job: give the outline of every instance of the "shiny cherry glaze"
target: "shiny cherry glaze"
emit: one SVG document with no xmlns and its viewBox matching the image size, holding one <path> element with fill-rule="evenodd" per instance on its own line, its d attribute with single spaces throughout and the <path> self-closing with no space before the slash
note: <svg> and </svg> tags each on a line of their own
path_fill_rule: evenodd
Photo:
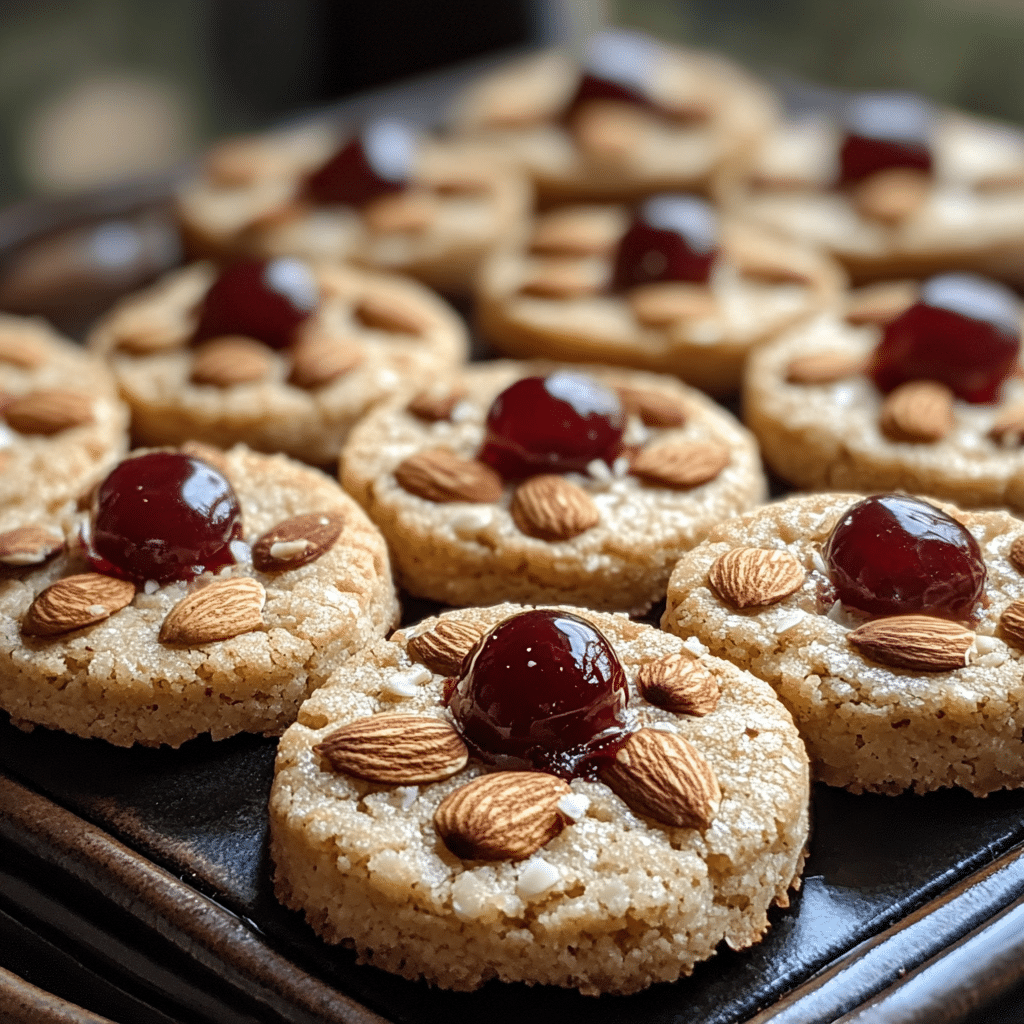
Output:
<svg viewBox="0 0 1024 1024">
<path fill-rule="evenodd" d="M 919 301 L 887 325 L 869 363 L 868 373 L 884 393 L 909 380 L 930 379 L 947 384 L 959 398 L 975 403 L 996 402 L 1001 385 L 1016 367 L 1020 344 L 1020 303 L 1014 294 L 999 284 L 973 275 L 949 274 L 931 278 L 922 285 Z"/>
<path fill-rule="evenodd" d="M 368 125 L 307 178 L 304 187 L 305 195 L 315 203 L 359 206 L 384 195 L 400 191 L 406 187 L 412 172 L 415 149 L 415 135 L 404 123 L 390 120 L 378 120 Z"/>
<path fill-rule="evenodd" d="M 609 642 L 594 625 L 571 613 L 547 609 L 525 611 L 499 624 L 477 644 L 464 661 L 462 673 L 449 699 L 449 707 L 464 738 L 480 758 L 505 768 L 544 770 L 565 778 L 593 775 L 627 737 L 623 714 L 629 695 L 624 670 Z"/>
<path fill-rule="evenodd" d="M 717 219 L 713 210 L 704 200 L 689 195 L 659 195 L 649 199 L 642 204 L 617 248 L 612 278 L 612 289 L 624 290 L 641 285 L 660 281 L 707 282 L 717 253 Z"/>
<path fill-rule="evenodd" d="M 651 66 L 656 58 L 656 47 L 650 39 L 637 33 L 619 30 L 608 30 L 596 34 L 589 43 L 578 85 L 563 113 L 564 118 L 571 118 L 582 105 L 595 100 L 610 100 L 629 104 L 653 111 L 660 109 L 647 92 Z"/>
<path fill-rule="evenodd" d="M 583 472 L 592 460 L 602 459 L 610 464 L 621 451 L 625 414 L 618 394 L 581 373 L 559 371 L 546 377 L 530 377 L 519 380 L 496 397 L 487 415 L 485 439 L 479 457 L 507 479 L 519 479 L 541 473 Z"/>
<path fill-rule="evenodd" d="M 846 133 L 840 148 L 838 184 L 842 186 L 855 184 L 874 173 L 893 168 L 908 168 L 930 173 L 933 164 L 930 146 L 933 117 L 930 107 L 920 99 L 910 94 L 890 93 L 867 93 L 850 100 L 846 112 Z"/>
<path fill-rule="evenodd" d="M 960 620 L 970 619 L 984 591 L 986 568 L 977 542 L 964 526 L 931 504 L 906 495 L 892 494 L 869 497 L 850 507 L 839 520 L 828 541 L 824 553 L 831 580 L 843 605 L 879 616 L 919 613 Z"/>
<path fill-rule="evenodd" d="M 192 339 L 194 343 L 227 335 L 241 335 L 256 339 L 274 348 L 285 348 L 291 343 L 295 329 L 304 322 L 316 305 L 318 297 L 317 284 L 308 266 L 300 260 L 289 256 L 270 260 L 245 260 L 229 265 L 222 270 L 204 297 L 199 312 L 199 322 Z"/>
<path fill-rule="evenodd" d="M 205 571 L 214 571 L 236 561 L 229 545 L 243 536 L 239 502 L 228 480 L 212 466 L 196 458 L 173 452 L 155 452 L 124 460 L 108 476 L 98 490 L 86 544 L 91 566 L 97 571 L 141 582 L 189 579 Z"/>
</svg>

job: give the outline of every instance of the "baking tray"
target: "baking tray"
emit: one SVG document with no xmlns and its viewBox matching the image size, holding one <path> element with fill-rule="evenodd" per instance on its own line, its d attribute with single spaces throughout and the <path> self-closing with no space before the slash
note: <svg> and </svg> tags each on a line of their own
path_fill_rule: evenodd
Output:
<svg viewBox="0 0 1024 1024">
<path fill-rule="evenodd" d="M 354 953 L 321 943 L 299 916 L 279 906 L 272 894 L 265 814 L 277 741 L 247 735 L 216 743 L 200 737 L 177 750 L 121 749 L 43 729 L 22 733 L 0 714 L 0 1007 L 11 1022 L 38 1024 L 264 1024 L 392 1021 L 396 1024 L 448 1024 L 452 1019 L 561 1024 L 568 1016 L 599 1024 L 640 1021 L 646 1024 L 815 1024 L 834 1021 L 921 1024 L 986 1019 L 982 1008 L 1024 979 L 1024 791 L 996 793 L 982 801 L 956 791 L 895 797 L 857 796 L 823 786 L 814 787 L 812 840 L 802 889 L 789 908 L 772 911 L 773 927 L 762 944 L 740 953 L 723 948 L 689 978 L 627 997 L 584 998 L 574 991 L 493 983 L 472 994 L 444 992 L 355 963 Z M 173 265 L 180 255 L 166 202 L 173 174 L 58 203 L 30 203 L 0 212 L 0 309 L 43 314 L 74 335 L 113 299 Z M 320 116 L 356 120 L 369 112 L 410 111 L 425 124 L 435 118 L 459 84 L 501 56 L 354 99 Z M 406 599 L 405 622 L 417 621 L 438 606 Z M 488 354 L 477 338 L 475 356 Z"/>
</svg>

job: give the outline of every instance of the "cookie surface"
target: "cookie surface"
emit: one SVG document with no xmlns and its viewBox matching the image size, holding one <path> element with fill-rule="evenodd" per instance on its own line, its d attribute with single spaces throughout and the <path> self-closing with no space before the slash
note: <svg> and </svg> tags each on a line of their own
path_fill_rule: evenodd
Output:
<svg viewBox="0 0 1024 1024">
<path fill-rule="evenodd" d="M 490 978 L 577 987 L 586 994 L 627 993 L 690 973 L 695 963 L 712 955 L 722 938 L 734 949 L 756 942 L 768 926 L 766 911 L 773 902 L 788 904 L 787 889 L 798 879 L 807 831 L 807 759 L 788 715 L 764 683 L 656 629 L 614 616 L 572 609 L 603 631 L 627 672 L 630 724 L 646 733 L 667 730 L 689 741 L 717 779 L 722 801 L 707 828 L 668 826 L 635 811 L 603 782 L 573 779 L 566 807 L 574 817 L 560 833 L 524 860 L 464 860 L 447 849 L 432 824 L 442 800 L 489 773 L 477 759 L 444 780 L 418 785 L 372 783 L 335 770 L 313 749 L 341 727 L 365 721 L 371 728 L 394 711 L 441 723 L 450 721 L 442 704 L 443 677 L 418 660 L 430 640 L 454 625 L 474 638 L 522 608 L 507 605 L 456 611 L 399 632 L 347 666 L 302 706 L 298 723 L 287 731 L 280 744 L 271 805 L 272 849 L 277 895 L 287 905 L 302 912 L 325 940 L 354 945 L 364 963 L 453 989 L 474 989 Z M 701 717 L 670 713 L 645 702 L 635 689 L 639 668 L 677 654 L 688 662 L 695 658 L 722 686 L 716 709 Z M 520 771 L 527 779 L 553 780 L 552 776 Z"/>
</svg>

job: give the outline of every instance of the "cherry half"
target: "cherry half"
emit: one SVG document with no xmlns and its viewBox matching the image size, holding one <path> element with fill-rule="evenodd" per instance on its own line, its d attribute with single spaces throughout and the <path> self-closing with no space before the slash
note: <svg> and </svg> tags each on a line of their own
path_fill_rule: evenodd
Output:
<svg viewBox="0 0 1024 1024">
<path fill-rule="evenodd" d="M 483 760 L 511 769 L 536 768 L 567 778 L 593 774 L 627 736 L 623 714 L 629 697 L 624 670 L 609 642 L 593 624 L 571 613 L 546 608 L 523 612 L 500 623 L 479 641 L 463 663 L 463 670 L 447 702 L 466 741 Z"/>
<path fill-rule="evenodd" d="M 243 536 L 239 502 L 228 480 L 212 466 L 196 458 L 173 452 L 153 452 L 122 461 L 99 486 L 86 543 L 90 563 L 96 571 L 141 582 L 189 579 L 205 571 L 213 571 L 236 561 L 230 544 Z"/>
<path fill-rule="evenodd" d="M 279 349 L 290 345 L 296 328 L 305 321 L 318 302 L 318 287 L 310 268 L 301 260 L 289 256 L 270 260 L 245 260 L 234 263 L 223 269 L 205 295 L 199 310 L 199 322 L 192 338 L 194 343 L 229 335 L 243 335 Z"/>
<path fill-rule="evenodd" d="M 650 39 L 637 33 L 618 30 L 608 30 L 596 34 L 589 42 L 577 88 L 565 108 L 563 116 L 569 120 L 585 103 L 597 100 L 622 102 L 651 111 L 658 111 L 660 106 L 647 94 L 652 64 L 656 56 L 655 46 Z"/>
<path fill-rule="evenodd" d="M 679 281 L 703 284 L 708 281 L 713 263 L 717 255 L 718 219 L 709 204 L 695 196 L 663 194 L 649 198 L 640 207 L 616 251 L 612 280 L 613 290 L 625 290 L 641 285 L 663 281 Z"/>
<path fill-rule="evenodd" d="M 506 479 L 518 479 L 542 473 L 584 472 L 591 461 L 601 459 L 610 464 L 621 451 L 626 417 L 619 395 L 590 378 L 572 371 L 558 371 L 546 377 L 527 377 L 516 382 L 497 396 L 488 411 L 485 438 L 479 457 Z"/>
<path fill-rule="evenodd" d="M 824 552 L 829 575 L 842 604 L 879 616 L 919 613 L 957 620 L 969 620 L 984 590 L 986 569 L 978 544 L 965 527 L 944 512 L 925 501 L 904 495 L 892 494 L 869 497 L 853 505 L 842 515 L 830 536 Z"/>
<path fill-rule="evenodd" d="M 868 371 L 878 388 L 886 393 L 908 380 L 931 379 L 947 384 L 959 398 L 975 403 L 996 402 L 1000 386 L 1016 366 L 1020 345 L 1020 302 L 1009 289 L 983 278 L 966 274 L 947 274 L 931 278 L 922 285 L 919 301 L 887 325 L 870 361 Z"/>
<path fill-rule="evenodd" d="M 908 168 L 931 173 L 933 162 L 930 146 L 934 117 L 931 107 L 917 96 L 900 93 L 866 93 L 850 99 L 845 112 L 846 132 L 840 149 L 838 184 L 842 186 L 852 185 L 879 171 L 895 168 Z"/>
</svg>

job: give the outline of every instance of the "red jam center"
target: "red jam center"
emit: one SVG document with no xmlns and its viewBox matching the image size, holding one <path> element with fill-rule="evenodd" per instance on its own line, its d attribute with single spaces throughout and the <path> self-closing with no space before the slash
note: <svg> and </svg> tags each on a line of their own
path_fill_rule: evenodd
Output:
<svg viewBox="0 0 1024 1024">
<path fill-rule="evenodd" d="M 282 257 L 274 260 L 248 260 L 235 263 L 222 270 L 206 294 L 200 307 L 199 322 L 193 337 L 195 343 L 227 335 L 241 335 L 258 340 L 274 348 L 283 348 L 291 344 L 295 330 L 308 316 L 316 305 L 318 298 L 317 284 L 308 266 L 300 260 L 290 257 Z"/>
<path fill-rule="evenodd" d="M 154 452 L 125 460 L 114 469 L 98 489 L 87 548 L 91 565 L 97 571 L 138 581 L 155 580 L 159 582 L 191 578 L 205 571 L 214 571 L 236 561 L 229 545 L 242 537 L 240 504 L 229 482 L 219 471 L 198 459 L 174 452 Z"/>
<path fill-rule="evenodd" d="M 657 105 L 648 94 L 647 89 L 651 68 L 656 56 L 656 48 L 651 39 L 637 33 L 618 30 L 608 30 L 595 35 L 589 43 L 578 86 L 564 111 L 564 116 L 569 118 L 584 104 L 597 100 L 623 102 L 649 110 L 658 110 Z"/>
<path fill-rule="evenodd" d="M 985 587 L 986 570 L 977 541 L 961 524 L 931 504 L 905 495 L 883 495 L 866 498 L 851 507 L 839 520 L 826 545 L 825 558 L 831 580 L 842 604 L 879 616 L 919 613 L 960 620 L 970 619 Z"/>
<path fill-rule="evenodd" d="M 381 120 L 373 122 L 345 145 L 322 166 L 311 174 L 305 182 L 305 193 L 313 202 L 326 204 L 338 203 L 359 206 L 384 195 L 405 189 L 412 172 L 415 149 L 415 136 L 409 127 L 398 121 Z"/>
<path fill-rule="evenodd" d="M 571 613 L 542 609 L 524 612 L 500 623 L 468 654 L 460 676 L 448 704 L 465 739 L 482 759 L 506 768 L 538 768 L 566 778 L 593 774 L 626 737 L 624 714 L 628 693 L 624 670 L 605 636 L 594 625 Z"/>
<path fill-rule="evenodd" d="M 642 204 L 617 249 L 611 286 L 616 290 L 625 290 L 641 285 L 664 281 L 707 283 L 717 252 L 717 219 L 710 205 L 697 197 L 684 195 L 661 195 L 650 198 Z"/>
<path fill-rule="evenodd" d="M 932 169 L 931 141 L 933 114 L 927 104 L 914 95 L 894 93 L 869 93 L 851 99 L 846 111 L 846 132 L 839 154 L 839 186 L 852 185 L 879 171 L 895 168 L 909 168 L 929 173 Z"/>
<path fill-rule="evenodd" d="M 518 479 L 542 473 L 584 472 L 591 461 L 601 459 L 610 464 L 621 451 L 625 416 L 621 401 L 616 393 L 580 373 L 560 371 L 545 377 L 530 377 L 519 380 L 496 397 L 488 412 L 485 439 L 479 457 L 507 479 Z"/>
<path fill-rule="evenodd" d="M 1020 304 L 1012 292 L 998 284 L 972 275 L 950 274 L 930 278 L 922 287 L 919 301 L 887 325 L 872 357 L 868 373 L 884 393 L 909 380 L 928 379 L 946 383 L 961 399 L 977 403 L 997 401 L 1001 384 L 1016 367 L 1020 344 Z"/>
</svg>

